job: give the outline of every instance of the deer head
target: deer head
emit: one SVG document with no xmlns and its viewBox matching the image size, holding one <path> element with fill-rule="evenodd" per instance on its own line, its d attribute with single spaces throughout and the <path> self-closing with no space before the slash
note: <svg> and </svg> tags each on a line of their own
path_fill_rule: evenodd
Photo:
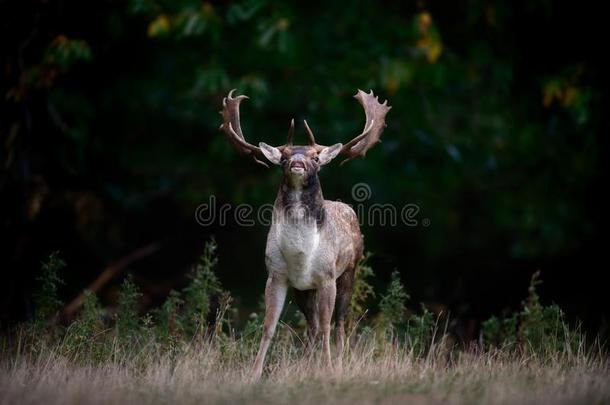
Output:
<svg viewBox="0 0 610 405">
<path fill-rule="evenodd" d="M 223 109 L 221 113 L 223 117 L 223 123 L 220 127 L 224 132 L 228 140 L 240 153 L 252 156 L 255 162 L 267 167 L 269 166 L 258 158 L 264 157 L 271 163 L 281 166 L 285 175 L 296 180 L 317 174 L 321 166 L 325 165 L 339 155 L 343 155 L 346 157 L 341 164 L 359 156 L 365 157 L 367 151 L 380 141 L 380 137 L 385 126 L 385 116 L 391 107 L 387 105 L 387 99 L 382 105 L 372 91 L 368 94 L 359 89 L 355 97 L 364 109 L 366 120 L 363 132 L 345 144 L 337 143 L 330 146 L 325 146 L 317 143 L 313 133 L 306 120 L 304 124 L 309 140 L 309 145 L 299 146 L 293 145 L 294 131 L 294 118 L 291 122 L 286 144 L 274 147 L 262 142 L 257 146 L 251 144 L 246 141 L 241 130 L 239 108 L 241 101 L 249 97 L 242 95 L 233 97 L 234 89 L 227 96 L 223 100 Z"/>
</svg>

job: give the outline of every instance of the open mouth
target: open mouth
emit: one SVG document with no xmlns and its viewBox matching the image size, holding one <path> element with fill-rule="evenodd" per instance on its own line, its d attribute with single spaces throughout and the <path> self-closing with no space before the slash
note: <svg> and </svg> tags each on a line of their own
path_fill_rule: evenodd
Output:
<svg viewBox="0 0 610 405">
<path fill-rule="evenodd" d="M 290 168 L 291 171 L 297 173 L 302 173 L 305 171 L 305 167 L 304 163 L 299 161 L 296 161 L 291 163 Z"/>
</svg>

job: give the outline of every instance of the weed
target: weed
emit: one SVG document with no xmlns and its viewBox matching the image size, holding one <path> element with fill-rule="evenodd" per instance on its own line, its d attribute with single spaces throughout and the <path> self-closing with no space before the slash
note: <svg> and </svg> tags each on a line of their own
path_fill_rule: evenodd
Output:
<svg viewBox="0 0 610 405">
<path fill-rule="evenodd" d="M 566 321 L 563 311 L 556 305 L 543 306 L 537 291 L 537 286 L 541 284 L 540 274 L 538 270 L 532 275 L 528 289 L 527 298 L 523 301 L 521 311 L 502 318 L 493 316 L 482 324 L 481 334 L 485 344 L 500 347 L 516 347 L 522 350 L 538 355 L 551 355 L 568 352 L 574 353 L 580 350 L 580 342 L 584 342 L 584 336 L 580 335 L 579 328 L 571 328 Z"/>
<path fill-rule="evenodd" d="M 387 289 L 386 293 L 382 295 L 379 305 L 380 313 L 378 324 L 385 328 L 396 329 L 400 328 L 405 323 L 406 307 L 406 302 L 410 297 L 407 293 L 400 279 L 400 274 L 398 271 L 394 271 L 391 276 L 391 282 Z"/>
<path fill-rule="evenodd" d="M 369 299 L 375 297 L 374 289 L 369 280 L 374 277 L 374 271 L 369 263 L 372 253 L 366 252 L 358 264 L 356 270 L 353 288 L 353 294 L 351 298 L 350 309 L 346 324 L 346 330 L 351 331 L 355 323 L 364 318 L 366 311 L 366 304 Z"/>
<path fill-rule="evenodd" d="M 178 340 L 184 335 L 184 328 L 182 322 L 182 318 L 180 315 L 180 309 L 183 304 L 183 301 L 177 291 L 171 290 L 168 296 L 160 308 L 154 311 L 153 317 L 156 321 L 156 334 L 162 343 L 169 344 Z"/>
<path fill-rule="evenodd" d="M 65 332 L 63 349 L 65 349 L 65 354 L 77 357 L 83 353 L 89 354 L 91 360 L 96 359 L 103 350 L 103 342 L 105 331 L 105 324 L 103 318 L 103 310 L 95 294 L 87 290 L 85 296 L 83 306 L 74 322 L 72 322 Z M 87 356 L 79 356 L 85 359 Z"/>
<path fill-rule="evenodd" d="M 216 255 L 217 246 L 215 240 L 211 239 L 206 244 L 202 255 L 199 262 L 193 269 L 190 274 L 191 282 L 183 291 L 184 302 L 183 309 L 183 318 L 182 325 L 186 333 L 192 337 L 202 333 L 206 328 L 211 309 L 212 298 L 222 293 L 221 285 L 213 270 L 218 261 Z"/>
<path fill-rule="evenodd" d="M 66 265 L 64 261 L 59 256 L 59 251 L 52 252 L 47 260 L 41 264 L 41 275 L 36 279 L 40 284 L 39 290 L 34 296 L 34 300 L 36 309 L 35 316 L 35 323 L 39 332 L 48 320 L 56 316 L 63 303 L 58 297 L 58 287 L 64 283 L 60 278 L 59 273 Z"/>
<path fill-rule="evenodd" d="M 138 337 L 142 332 L 142 322 L 139 316 L 138 305 L 138 301 L 142 295 L 138 288 L 133 282 L 131 276 L 127 276 L 122 284 L 119 295 L 117 309 L 115 317 L 115 325 L 117 336 L 122 339 L 133 339 Z"/>
</svg>

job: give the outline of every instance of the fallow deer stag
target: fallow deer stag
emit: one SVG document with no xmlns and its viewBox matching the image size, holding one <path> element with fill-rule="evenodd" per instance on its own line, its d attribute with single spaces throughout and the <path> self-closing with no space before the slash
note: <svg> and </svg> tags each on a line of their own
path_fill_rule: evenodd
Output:
<svg viewBox="0 0 610 405">
<path fill-rule="evenodd" d="M 294 290 L 295 300 L 307 319 L 309 346 L 313 345 L 321 330 L 324 356 L 327 363 L 331 367 L 330 333 L 332 312 L 335 308 L 336 336 L 337 351 L 341 359 L 345 340 L 344 323 L 350 304 L 356 267 L 363 254 L 363 238 L 356 215 L 351 207 L 341 202 L 324 200 L 318 176 L 319 169 L 340 154 L 346 156 L 345 162 L 359 156 L 364 157 L 367 151 L 377 143 L 385 126 L 385 116 L 391 108 L 385 101 L 382 105 L 372 92 L 366 93 L 360 90 L 354 96 L 363 107 L 367 119 L 363 132 L 344 145 L 340 143 L 329 146 L 318 145 L 306 121 L 304 123 L 309 139 L 309 146 L 293 146 L 294 128 L 294 119 L 291 123 L 286 145 L 275 147 L 261 142 L 258 147 L 246 142 L 241 129 L 239 109 L 241 101 L 249 97 L 242 95 L 233 97 L 233 90 L 223 100 L 223 123 L 221 127 L 230 143 L 242 154 L 249 155 L 258 163 L 268 167 L 260 158 L 264 156 L 270 162 L 281 167 L 283 178 L 273 209 L 272 221 L 267 240 L 265 258 L 268 275 L 265 292 L 265 303 L 266 307 L 262 339 L 251 373 L 254 380 L 261 376 L 265 357 L 283 307 L 288 287 Z"/>
</svg>

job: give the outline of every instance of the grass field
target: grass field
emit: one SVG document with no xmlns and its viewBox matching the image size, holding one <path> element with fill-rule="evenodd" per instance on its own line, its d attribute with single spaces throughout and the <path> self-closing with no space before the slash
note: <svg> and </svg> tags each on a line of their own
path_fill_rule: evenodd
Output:
<svg viewBox="0 0 610 405">
<path fill-rule="evenodd" d="M 364 316 L 374 294 L 366 279 L 373 276 L 373 270 L 363 262 L 356 284 L 349 330 L 350 344 L 341 368 L 322 365 L 318 356 L 305 356 L 303 340 L 305 333 L 303 320 L 295 314 L 283 316 L 288 322 L 280 324 L 270 351 L 262 381 L 250 382 L 249 372 L 260 338 L 262 317 L 253 314 L 245 324 L 237 328 L 229 294 L 223 291 L 212 270 L 216 264 L 212 242 L 193 271 L 191 284 L 179 292 L 172 293 L 161 307 L 143 315 L 137 305 L 140 293 L 129 278 L 123 283 L 117 307 L 111 312 L 101 306 L 94 294 L 88 294 L 77 317 L 68 324 L 53 322 L 54 316 L 61 306 L 56 294 L 60 280 L 57 272 L 64 263 L 54 255 L 43 266 L 40 291 L 37 297 L 37 316 L 32 322 L 18 326 L 0 340 L 0 404 L 228 403 L 395 403 L 586 404 L 610 404 L 610 365 L 606 351 L 597 341 L 587 341 L 576 325 L 567 324 L 558 306 L 542 304 L 535 290 L 539 280 L 535 274 L 520 311 L 501 318 L 494 317 L 483 323 L 479 341 L 467 344 L 454 342 L 441 316 L 432 314 L 424 307 L 418 312 L 406 311 L 408 295 L 397 273 L 385 291 L 380 293 L 375 316 Z M 220 296 L 218 308 L 211 305 L 211 296 Z"/>
<path fill-rule="evenodd" d="M 186 344 L 172 353 L 159 353 L 152 347 L 143 347 L 140 352 L 127 353 L 117 340 L 115 351 L 94 361 L 60 354 L 63 348 L 49 349 L 35 355 L 26 354 L 2 360 L 0 368 L 0 402 L 8 404 L 159 403 L 370 403 L 493 403 L 504 404 L 541 403 L 597 404 L 610 403 L 610 368 L 602 356 L 580 353 L 550 357 L 510 353 L 504 350 L 494 350 L 485 352 L 440 350 L 440 346 L 432 349 L 427 356 L 416 356 L 404 346 L 387 344 L 380 348 L 373 336 L 356 342 L 340 370 L 330 370 L 313 358 L 304 357 L 290 339 L 276 343 L 263 380 L 257 383 L 248 382 L 248 371 L 254 352 L 254 345 L 245 346 L 237 341 L 229 343 Z"/>
</svg>

